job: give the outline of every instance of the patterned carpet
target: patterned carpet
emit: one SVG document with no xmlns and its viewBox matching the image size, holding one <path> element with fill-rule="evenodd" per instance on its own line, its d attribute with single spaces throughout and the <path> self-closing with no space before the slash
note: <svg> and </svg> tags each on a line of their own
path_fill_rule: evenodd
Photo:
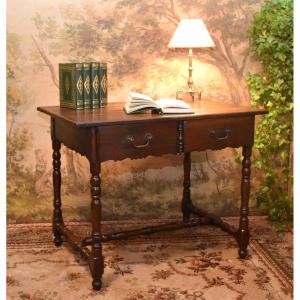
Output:
<svg viewBox="0 0 300 300">
<path fill-rule="evenodd" d="M 206 226 L 156 234 L 117 242 L 112 242 L 104 244 L 105 268 L 102 291 L 98 292 L 92 291 L 90 274 L 86 261 L 72 251 L 66 242 L 58 249 L 52 243 L 51 228 L 49 224 L 9 225 L 7 229 L 7 299 L 50 300 L 66 299 L 159 300 L 205 299 L 214 300 L 292 299 L 293 253 L 292 243 L 293 237 L 291 233 L 277 233 L 264 217 L 252 217 L 250 220 L 252 237 L 249 248 L 249 257 L 246 261 L 238 259 L 236 241 L 218 229 Z M 146 222 L 105 222 L 104 232 L 130 229 L 153 224 L 159 221 Z M 69 223 L 69 228 L 83 236 L 90 230 L 88 223 Z M 237 218 L 226 218 L 229 223 L 236 224 Z"/>
</svg>

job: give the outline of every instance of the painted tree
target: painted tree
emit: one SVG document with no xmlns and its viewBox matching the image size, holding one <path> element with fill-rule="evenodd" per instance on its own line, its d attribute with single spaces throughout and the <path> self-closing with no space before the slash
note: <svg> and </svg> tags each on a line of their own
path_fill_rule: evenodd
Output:
<svg viewBox="0 0 300 300">
<path fill-rule="evenodd" d="M 61 7 L 61 14 L 60 18 L 45 16 L 37 13 L 33 19 L 36 29 L 36 34 L 32 37 L 36 49 L 38 69 L 48 68 L 53 84 L 58 88 L 57 70 L 54 66 L 58 56 L 63 61 L 82 61 L 101 60 L 109 63 L 110 88 L 115 89 L 124 82 L 127 76 L 143 74 L 144 70 L 157 58 L 161 58 L 165 60 L 178 56 L 182 57 L 182 53 L 174 51 L 170 54 L 167 45 L 181 18 L 203 18 L 216 44 L 216 48 L 212 50 L 202 50 L 195 53 L 196 57 L 203 62 L 210 64 L 218 68 L 229 88 L 232 103 L 247 103 L 249 99 L 247 86 L 244 76 L 247 69 L 247 63 L 250 57 L 246 33 L 254 11 L 258 8 L 259 0 L 231 0 L 225 1 L 209 0 L 149 0 L 145 1 L 125 0 L 104 1 L 99 2 L 89 1 L 79 5 L 65 5 Z M 67 165 L 69 174 L 74 180 L 74 186 L 79 186 L 80 179 L 76 171 L 75 156 L 73 152 L 66 150 Z"/>
<path fill-rule="evenodd" d="M 227 1 L 211 0 L 179 0 L 178 2 L 183 10 L 188 11 L 193 7 L 192 13 L 192 17 L 201 17 L 204 21 L 216 45 L 215 50 L 202 54 L 204 51 L 199 52 L 198 56 L 201 60 L 217 67 L 223 76 L 230 90 L 231 96 L 232 103 L 249 103 L 249 94 L 245 77 L 247 70 L 247 64 L 250 57 L 249 42 L 247 36 L 247 32 L 251 23 L 254 12 L 258 10 L 261 2 L 260 0 L 231 0 Z"/>
<path fill-rule="evenodd" d="M 76 170 L 75 162 L 76 154 L 71 150 L 63 146 L 62 151 L 66 159 L 66 170 L 69 178 L 67 192 L 75 192 L 85 190 L 85 185 L 81 178 Z M 54 68 L 53 64 L 44 50 L 39 44 L 33 35 L 32 39 L 36 49 L 36 53 L 31 56 L 34 58 L 36 68 L 37 67 L 40 70 L 46 68 L 49 70 L 52 82 L 58 89 L 59 87 L 58 80 L 55 68 Z"/>
<path fill-rule="evenodd" d="M 32 186 L 26 184 L 28 180 L 32 175 L 28 169 L 24 165 L 24 158 L 26 151 L 30 145 L 31 135 L 30 131 L 25 127 L 20 125 L 18 121 L 20 109 L 26 102 L 26 98 L 22 92 L 22 88 L 19 83 L 20 75 L 22 72 L 20 65 L 20 63 L 23 59 L 21 44 L 21 37 L 15 34 L 9 33 L 7 35 L 7 71 L 6 75 L 7 81 L 7 183 L 8 195 L 18 193 L 26 193 L 30 192 Z"/>
<path fill-rule="evenodd" d="M 102 5 L 97 5 L 93 2 L 89 2 L 81 7 L 65 6 L 62 11 L 64 22 L 60 26 L 54 18 L 45 18 L 37 14 L 34 19 L 40 40 L 47 43 L 50 55 L 57 55 L 68 54 L 68 60 L 89 59 L 100 57 L 109 62 L 112 76 L 120 79 L 141 70 L 149 63 L 151 56 L 167 58 L 167 44 L 180 19 L 192 17 L 197 18 L 203 18 L 216 44 L 216 49 L 212 51 L 206 50 L 196 53 L 200 60 L 217 67 L 223 76 L 229 88 L 231 95 L 231 101 L 235 103 L 248 102 L 249 96 L 246 82 L 244 78 L 248 59 L 250 55 L 246 33 L 251 21 L 253 13 L 258 9 L 259 1 L 255 0 L 244 1 L 240 0 L 224 1 L 212 0 L 208 1 L 202 0 L 152 0 L 146 1 L 116 0 L 114 1 L 102 1 Z"/>
</svg>

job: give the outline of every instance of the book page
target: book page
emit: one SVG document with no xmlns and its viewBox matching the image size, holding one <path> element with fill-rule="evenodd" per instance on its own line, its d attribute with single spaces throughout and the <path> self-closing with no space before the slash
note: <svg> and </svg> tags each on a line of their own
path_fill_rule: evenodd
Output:
<svg viewBox="0 0 300 300">
<path fill-rule="evenodd" d="M 141 93 L 133 92 L 129 92 L 128 97 L 131 100 L 144 100 L 150 102 L 155 101 L 149 96 Z"/>
<path fill-rule="evenodd" d="M 193 114 L 194 112 L 192 108 L 179 108 L 170 107 L 166 108 L 161 108 L 162 113 L 167 114 Z"/>
<path fill-rule="evenodd" d="M 126 113 L 129 114 L 129 113 L 138 112 L 142 112 L 149 109 L 157 109 L 157 106 L 156 105 L 154 106 L 150 104 L 138 105 L 139 106 L 130 107 L 129 103 L 126 103 L 124 108 Z"/>
<path fill-rule="evenodd" d="M 127 101 L 126 104 L 131 108 L 140 106 L 145 105 L 147 105 L 153 107 L 157 107 L 158 105 L 156 103 L 142 100 L 136 100 L 134 101 L 130 100 L 132 101 Z"/>
<path fill-rule="evenodd" d="M 158 107 L 165 108 L 176 108 L 187 109 L 191 109 L 191 106 L 184 102 L 184 101 L 176 99 L 164 98 L 162 99 L 156 100 L 156 103 L 160 106 Z"/>
</svg>

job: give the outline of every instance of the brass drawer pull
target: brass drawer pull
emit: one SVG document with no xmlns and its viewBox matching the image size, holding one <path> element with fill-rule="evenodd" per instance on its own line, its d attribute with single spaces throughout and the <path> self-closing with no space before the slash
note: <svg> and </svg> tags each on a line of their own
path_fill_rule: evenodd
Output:
<svg viewBox="0 0 300 300">
<path fill-rule="evenodd" d="M 143 148 L 147 147 L 150 143 L 150 142 L 152 139 L 152 134 L 148 133 L 147 133 L 144 138 L 145 142 L 143 145 L 136 145 L 134 144 L 135 140 L 133 136 L 131 135 L 127 136 L 126 141 L 127 139 L 127 142 L 135 148 Z"/>
<path fill-rule="evenodd" d="M 224 130 L 226 131 L 220 131 L 212 130 L 210 131 L 210 135 L 211 137 L 216 139 L 219 140 L 224 140 L 228 138 L 231 132 L 231 130 L 229 129 Z"/>
</svg>

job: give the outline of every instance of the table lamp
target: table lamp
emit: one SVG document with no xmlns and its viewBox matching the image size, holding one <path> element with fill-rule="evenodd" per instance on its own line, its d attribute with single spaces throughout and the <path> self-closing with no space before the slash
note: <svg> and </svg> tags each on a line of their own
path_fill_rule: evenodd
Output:
<svg viewBox="0 0 300 300">
<path fill-rule="evenodd" d="M 182 89 L 178 90 L 176 94 L 176 98 L 178 98 L 179 93 L 187 93 L 191 96 L 194 102 L 194 95 L 196 92 L 194 89 L 192 74 L 193 69 L 192 64 L 193 48 L 202 48 L 215 47 L 215 44 L 210 36 L 208 31 L 201 19 L 184 19 L 180 21 L 180 22 L 168 46 L 170 48 L 185 48 L 189 49 L 188 55 L 189 57 L 189 75 L 187 83 L 188 87 L 187 89 Z M 201 92 L 199 92 L 199 99 L 201 96 Z"/>
</svg>

